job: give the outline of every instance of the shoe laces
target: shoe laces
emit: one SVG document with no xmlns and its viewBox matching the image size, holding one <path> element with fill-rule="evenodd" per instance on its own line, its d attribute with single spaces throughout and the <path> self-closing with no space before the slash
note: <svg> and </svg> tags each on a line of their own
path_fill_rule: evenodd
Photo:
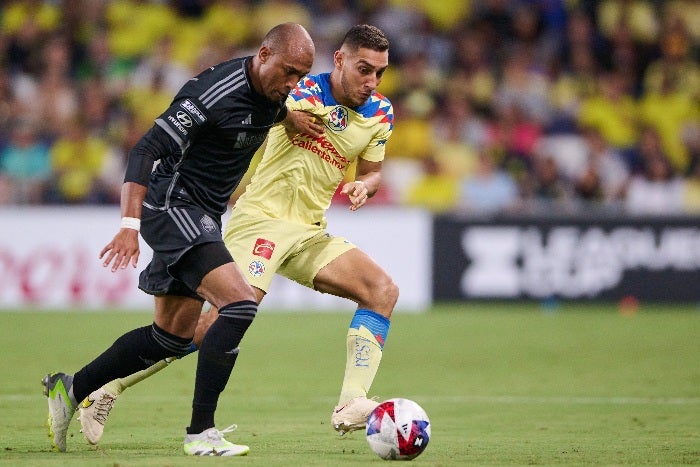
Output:
<svg viewBox="0 0 700 467">
<path fill-rule="evenodd" d="M 337 414 L 338 413 L 343 410 L 347 407 L 351 405 L 353 401 L 354 401 L 363 397 L 361 396 L 352 399 L 341 406 L 337 406 L 335 410 Z M 364 397 L 367 401 L 371 401 L 374 402 L 379 403 L 379 399 L 378 396 L 374 396 L 370 398 Z"/>
<path fill-rule="evenodd" d="M 233 424 L 222 430 L 215 429 L 210 429 L 207 433 L 208 438 L 214 441 L 221 441 L 224 434 L 230 433 L 236 430 L 238 425 Z"/>
<path fill-rule="evenodd" d="M 108 393 L 104 393 L 95 403 L 95 412 L 94 419 L 100 423 L 100 424 L 104 425 L 109 414 L 114 404 L 116 397 Z"/>
</svg>

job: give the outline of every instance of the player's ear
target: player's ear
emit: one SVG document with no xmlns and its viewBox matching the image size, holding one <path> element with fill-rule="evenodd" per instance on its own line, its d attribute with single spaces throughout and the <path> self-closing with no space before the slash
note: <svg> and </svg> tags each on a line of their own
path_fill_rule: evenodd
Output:
<svg viewBox="0 0 700 467">
<path fill-rule="evenodd" d="M 272 53 L 271 49 L 267 46 L 263 46 L 259 49 L 258 53 L 258 57 L 261 63 L 265 63 L 269 58 L 272 54 Z"/>
<path fill-rule="evenodd" d="M 337 50 L 334 54 L 334 64 L 336 68 L 342 68 L 345 55 L 341 50 Z"/>
</svg>

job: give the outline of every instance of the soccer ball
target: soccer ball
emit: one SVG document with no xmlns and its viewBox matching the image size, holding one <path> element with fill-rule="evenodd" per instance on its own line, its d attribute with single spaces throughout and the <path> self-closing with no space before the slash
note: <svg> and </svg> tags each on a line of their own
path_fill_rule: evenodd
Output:
<svg viewBox="0 0 700 467">
<path fill-rule="evenodd" d="M 413 459 L 422 453 L 428 445 L 431 433 L 430 422 L 426 413 L 417 403 L 411 400 L 402 398 L 393 398 L 379 404 L 371 413 L 367 422 L 366 437 L 372 451 L 385 460 L 409 460 Z"/>
</svg>

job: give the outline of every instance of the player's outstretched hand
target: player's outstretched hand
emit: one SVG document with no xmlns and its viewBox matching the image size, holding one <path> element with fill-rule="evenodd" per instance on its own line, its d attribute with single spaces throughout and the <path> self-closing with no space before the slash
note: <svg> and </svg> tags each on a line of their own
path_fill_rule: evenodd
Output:
<svg viewBox="0 0 700 467">
<path fill-rule="evenodd" d="M 356 211 L 366 203 L 368 199 L 368 191 L 366 187 L 364 182 L 357 180 L 358 181 L 349 182 L 345 184 L 341 190 L 341 193 L 348 195 L 349 199 L 351 203 L 350 208 L 351 211 Z"/>
<path fill-rule="evenodd" d="M 108 267 L 112 263 L 111 271 L 115 272 L 118 268 L 125 269 L 130 262 L 134 268 L 137 266 L 138 259 L 140 251 L 138 237 L 139 233 L 136 229 L 122 228 L 115 236 L 113 240 L 102 249 L 99 258 L 104 259 L 103 263 L 103 267 Z"/>
<path fill-rule="evenodd" d="M 307 134 L 314 138 L 318 138 L 323 135 L 325 129 L 322 120 L 318 117 L 306 111 L 289 111 L 284 121 L 284 125 L 287 136 L 290 140 L 295 135 L 301 133 Z"/>
</svg>

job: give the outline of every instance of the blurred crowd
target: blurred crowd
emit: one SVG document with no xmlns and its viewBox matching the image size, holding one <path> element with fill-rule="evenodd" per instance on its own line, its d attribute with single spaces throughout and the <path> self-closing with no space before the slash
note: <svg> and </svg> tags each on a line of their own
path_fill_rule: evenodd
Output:
<svg viewBox="0 0 700 467">
<path fill-rule="evenodd" d="M 700 214 L 700 0 L 439 0 L 22 0 L 1 2 L 0 15 L 0 205 L 55 204 L 117 204 L 128 150 L 168 105 L 182 83 L 206 67 L 233 57 L 254 53 L 264 33 L 280 21 L 303 23 L 317 43 L 317 58 L 312 72 L 331 71 L 332 55 L 348 28 L 363 21 L 381 27 L 391 39 L 390 64 L 379 90 L 394 103 L 395 127 L 387 146 L 384 185 L 373 202 L 426 208 L 435 212 L 456 211 L 480 213 L 563 213 Z"/>
</svg>

